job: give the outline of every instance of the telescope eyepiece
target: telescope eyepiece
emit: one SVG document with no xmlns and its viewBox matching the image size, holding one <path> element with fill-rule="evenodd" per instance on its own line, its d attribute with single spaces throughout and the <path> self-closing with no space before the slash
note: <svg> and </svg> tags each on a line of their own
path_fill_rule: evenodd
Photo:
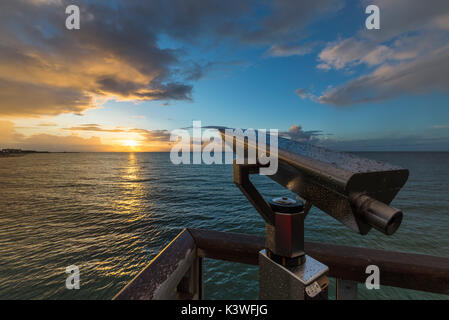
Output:
<svg viewBox="0 0 449 320">
<path fill-rule="evenodd" d="M 402 221 L 403 215 L 402 211 L 387 205 L 382 202 L 363 194 L 358 193 L 351 195 L 351 201 L 355 206 L 358 213 L 361 216 L 362 220 L 371 226 L 387 235 L 393 235 L 399 227 Z"/>
</svg>

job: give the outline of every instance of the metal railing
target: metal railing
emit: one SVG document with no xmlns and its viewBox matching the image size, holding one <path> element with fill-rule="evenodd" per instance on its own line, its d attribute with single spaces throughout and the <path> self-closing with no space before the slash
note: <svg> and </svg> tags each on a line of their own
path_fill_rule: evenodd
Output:
<svg viewBox="0 0 449 320">
<path fill-rule="evenodd" d="M 258 252 L 265 247 L 265 237 L 241 234 L 194 229 L 185 229 L 169 244 L 124 288 L 113 299 L 203 299 L 203 259 L 208 258 L 254 265 L 258 265 Z M 336 299 L 357 299 L 357 283 L 364 283 L 367 277 L 365 270 L 368 265 L 377 265 L 381 271 L 380 280 L 381 285 L 424 291 L 449 295 L 449 258 L 407 253 L 403 253 L 319 243 L 305 242 L 305 249 L 307 254 L 327 265 L 330 270 L 329 276 L 336 278 Z"/>
</svg>

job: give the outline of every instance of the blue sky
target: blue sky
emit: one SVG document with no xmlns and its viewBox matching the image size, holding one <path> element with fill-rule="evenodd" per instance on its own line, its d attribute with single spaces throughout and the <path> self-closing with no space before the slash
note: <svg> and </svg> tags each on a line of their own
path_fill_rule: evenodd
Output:
<svg viewBox="0 0 449 320">
<path fill-rule="evenodd" d="M 61 0 L 20 0 L 1 3 L 0 62 L 0 120 L 4 124 L 0 143 L 6 146 L 16 145 L 37 148 L 92 151 L 129 149 L 129 141 L 136 141 L 140 151 L 152 151 L 162 148 L 172 129 L 190 126 L 193 120 L 201 120 L 204 125 L 220 125 L 243 128 L 274 128 L 292 133 L 296 138 L 340 150 L 404 151 L 409 150 L 449 150 L 449 5 L 447 1 L 432 0 L 425 6 L 422 1 L 408 0 L 347 1 L 339 0 L 297 1 L 230 1 L 225 3 L 212 1 L 152 1 L 149 5 L 136 1 L 71 1 L 79 5 L 81 12 L 81 30 L 64 30 L 65 7 L 69 2 Z M 370 3 L 380 7 L 380 30 L 367 30 L 365 8 Z M 24 20 L 18 22 L 10 19 L 20 13 Z M 13 95 L 21 89 L 25 97 Z M 17 60 L 23 64 L 12 67 Z"/>
</svg>

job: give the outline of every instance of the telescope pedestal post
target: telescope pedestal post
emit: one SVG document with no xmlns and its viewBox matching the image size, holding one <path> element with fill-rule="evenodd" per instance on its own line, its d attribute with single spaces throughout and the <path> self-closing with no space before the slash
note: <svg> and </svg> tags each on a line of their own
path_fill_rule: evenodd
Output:
<svg viewBox="0 0 449 320">
<path fill-rule="evenodd" d="M 293 200 L 287 197 L 275 198 L 267 203 L 251 182 L 248 175 L 259 172 L 260 165 L 241 165 L 234 161 L 233 173 L 234 182 L 260 214 L 266 222 L 266 250 L 259 251 L 259 299 L 292 299 L 296 300 L 313 299 L 327 299 L 327 289 L 329 282 L 327 275 L 329 271 L 328 267 L 311 257 L 306 255 L 304 251 L 304 220 L 312 204 L 304 205 L 302 201 Z"/>
<path fill-rule="evenodd" d="M 303 203 L 286 197 L 272 199 L 269 203 L 274 215 L 274 225 L 266 223 L 266 249 L 259 252 L 259 298 L 271 300 L 285 299 L 292 300 L 327 299 L 327 289 L 329 282 L 327 275 L 329 271 L 327 266 L 305 254 L 304 249 L 304 220 L 307 214 Z"/>
<path fill-rule="evenodd" d="M 307 255 L 305 255 L 304 263 L 295 267 L 285 267 L 277 263 L 268 257 L 265 250 L 259 251 L 259 299 L 264 300 L 302 300 L 327 299 L 328 295 L 328 280 L 327 275 L 329 270 L 327 266 Z"/>
</svg>

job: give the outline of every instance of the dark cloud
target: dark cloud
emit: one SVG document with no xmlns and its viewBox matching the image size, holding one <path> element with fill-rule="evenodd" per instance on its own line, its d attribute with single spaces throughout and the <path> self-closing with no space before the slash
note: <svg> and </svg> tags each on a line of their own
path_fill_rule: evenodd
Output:
<svg viewBox="0 0 449 320">
<path fill-rule="evenodd" d="M 148 21 L 125 2 L 57 1 L 25 1 L 2 1 L 0 5 L 0 38 L 2 45 L 0 49 L 0 89 L 2 101 L 0 113 L 10 115 L 53 115 L 70 112 L 79 113 L 93 106 L 91 100 L 92 96 L 114 97 L 124 100 L 191 99 L 191 85 L 177 83 L 175 74 L 171 73 L 171 67 L 180 63 L 179 54 L 174 50 L 160 48 L 157 43 L 157 36 L 148 25 Z M 73 31 L 65 30 L 65 6 L 74 3 L 80 5 L 82 20 L 81 30 Z M 19 90 L 27 94 L 17 94 Z"/>
<path fill-rule="evenodd" d="M 80 113 L 92 107 L 91 98 L 95 96 L 125 100 L 192 100 L 192 84 L 181 82 L 198 80 L 202 75 L 201 70 L 181 79 L 184 72 L 181 51 L 161 48 L 158 43 L 159 34 L 165 32 L 173 36 L 187 39 L 189 35 L 195 36 L 203 30 L 200 26 L 209 22 L 216 27 L 224 19 L 214 19 L 226 11 L 242 14 L 240 1 L 218 2 L 213 4 L 209 1 L 175 1 L 171 3 L 164 1 L 110 1 L 106 2 L 76 1 L 30 1 L 20 0 L 16 1 L 1 1 L 0 6 L 0 90 L 2 103 L 0 107 L 1 114 L 12 115 L 54 115 L 62 113 Z M 64 8 L 69 4 L 80 5 L 82 19 L 80 30 L 72 31 L 66 30 L 64 25 L 66 17 Z M 18 91 L 27 92 L 27 97 L 20 95 Z"/>
<path fill-rule="evenodd" d="M 102 77 L 97 80 L 98 88 L 99 91 L 105 93 L 119 94 L 120 96 L 127 97 L 138 92 L 140 88 L 140 90 L 144 88 L 144 85 L 140 85 L 134 82 L 130 81 L 121 81 L 114 78 L 106 76 L 107 77 Z"/>
<path fill-rule="evenodd" d="M 207 66 L 203 66 L 198 63 L 194 62 L 192 62 L 191 66 L 186 70 L 184 72 L 184 76 L 186 80 L 197 80 L 201 79 L 204 75 L 205 71 L 207 68 Z"/>
<path fill-rule="evenodd" d="M 9 88 L 16 87 L 10 92 L 26 91 L 29 98 L 7 96 L 2 102 L 0 114 L 25 116 L 54 115 L 64 113 L 81 113 L 85 110 L 93 107 L 92 98 L 136 101 L 141 100 L 192 100 L 192 82 L 196 81 L 212 70 L 218 70 L 232 64 L 227 62 L 188 62 L 186 51 L 161 47 L 159 40 L 161 35 L 189 45 L 205 42 L 216 45 L 226 39 L 243 43 L 270 46 L 272 55 L 302 54 L 299 49 L 288 45 L 299 38 L 304 27 L 323 13 L 334 11 L 341 7 L 341 0 L 289 1 L 278 0 L 265 2 L 253 0 L 170 0 L 141 1 L 137 0 L 94 1 L 82 0 L 6 0 L 0 2 L 0 69 L 1 91 L 4 96 Z M 81 12 L 81 30 L 70 31 L 65 28 L 65 7 L 71 4 L 79 5 Z M 255 14 L 256 10 L 267 14 Z"/>
<path fill-rule="evenodd" d="M 145 99 L 158 100 L 192 100 L 192 96 L 191 94 L 193 86 L 191 85 L 187 85 L 180 83 L 171 83 L 167 84 L 161 85 L 155 90 L 151 90 L 137 94 L 141 97 Z"/>
<path fill-rule="evenodd" d="M 267 2 L 267 6 L 270 13 L 265 16 L 260 22 L 256 21 L 248 32 L 242 32 L 242 39 L 248 42 L 280 45 L 284 45 L 292 40 L 296 41 L 304 37 L 304 29 L 309 23 L 330 12 L 335 12 L 343 7 L 345 1 L 335 0 L 294 1 L 283 0 Z"/>
<path fill-rule="evenodd" d="M 199 34 L 220 40 L 224 37 L 237 39 L 245 43 L 268 44 L 269 45 L 295 41 L 304 36 L 303 30 L 306 25 L 324 14 L 336 11 L 343 7 L 344 1 L 338 0 L 293 1 L 289 0 L 260 1 L 254 0 L 229 0 L 225 1 L 215 0 L 156 0 L 148 1 L 132 0 L 126 2 L 127 7 L 131 7 L 137 14 L 152 22 L 150 27 L 155 33 L 162 32 L 176 39 L 197 43 Z M 255 13 L 263 11 L 263 15 Z"/>
<path fill-rule="evenodd" d="M 219 34 L 223 35 L 236 36 L 242 33 L 241 25 L 241 19 L 252 12 L 253 7 L 257 4 L 257 0 L 229 0 L 225 1 L 215 0 L 156 0 L 148 1 L 133 0 L 124 2 L 128 9 L 135 13 L 135 18 L 140 19 L 144 19 L 147 23 L 147 27 L 155 34 L 162 32 L 176 39 L 195 43 L 199 43 L 198 34 L 215 37 Z"/>
<path fill-rule="evenodd" d="M 105 77 L 97 80 L 97 84 L 99 85 L 99 91 L 105 94 L 118 94 L 122 97 L 128 97 L 132 96 L 140 100 L 192 100 L 191 94 L 192 86 L 180 83 L 157 84 L 157 85 L 152 84 L 144 85 L 129 81 L 121 81 L 115 78 L 109 77 Z"/>
</svg>

